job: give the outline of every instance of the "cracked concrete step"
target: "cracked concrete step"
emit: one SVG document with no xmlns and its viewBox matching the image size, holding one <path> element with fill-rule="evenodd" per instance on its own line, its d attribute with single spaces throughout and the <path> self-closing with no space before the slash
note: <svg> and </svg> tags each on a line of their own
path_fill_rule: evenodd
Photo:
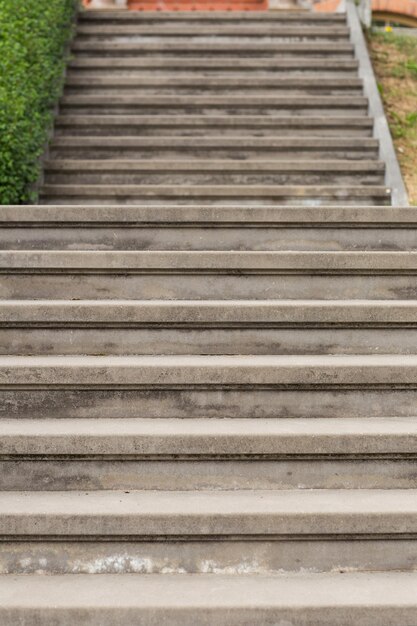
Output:
<svg viewBox="0 0 417 626">
<path fill-rule="evenodd" d="M 280 538 L 313 538 L 319 540 L 330 536 L 344 538 L 360 535 L 370 538 L 384 536 L 393 539 L 417 535 L 417 499 L 415 490 L 378 490 L 273 490 L 195 491 L 112 491 L 4 492 L 0 493 L 0 536 L 4 539 L 31 538 L 70 538 L 97 539 L 179 537 L 186 539 L 199 537 Z"/>
<path fill-rule="evenodd" d="M 0 304 L 0 354 L 28 355 L 33 354 L 101 354 L 105 348 L 106 354 L 327 354 L 378 354 L 382 350 L 387 354 L 416 354 L 417 303 L 412 301 L 341 301 L 216 301 L 76 301 L 14 301 L 2 300 Z"/>
<path fill-rule="evenodd" d="M 143 92 L 159 94 L 164 92 L 171 93 L 215 91 L 230 92 L 241 91 L 246 94 L 253 90 L 258 94 L 274 92 L 294 92 L 309 93 L 318 91 L 322 93 L 348 93 L 361 95 L 363 90 L 363 84 L 361 79 L 348 77 L 331 77 L 321 76 L 319 82 L 316 76 L 307 75 L 303 76 L 268 77 L 235 76 L 237 75 L 210 77 L 189 77 L 178 74 L 172 77 L 160 76 L 98 76 L 88 74 L 84 76 L 67 76 L 66 81 L 65 94 L 78 93 L 83 94 L 89 91 L 93 93 L 110 92 L 121 90 L 126 94 L 138 95 Z"/>
<path fill-rule="evenodd" d="M 18 241 L 20 249 L 115 250 L 294 250 L 328 251 L 347 250 L 375 250 L 388 251 L 415 250 L 417 246 L 415 231 L 417 224 L 417 213 L 414 208 L 384 207 L 301 207 L 265 206 L 250 207 L 224 206 L 220 207 L 191 205 L 181 206 L 112 206 L 106 205 L 91 206 L 85 205 L 72 205 L 0 206 L 0 247 L 5 250 L 14 250 Z M 98 164 L 104 166 L 103 162 L 83 162 L 84 170 L 89 171 Z M 64 164 L 70 176 L 71 161 Z M 77 160 L 72 167 L 77 168 Z"/>
<path fill-rule="evenodd" d="M 41 420 L 1 419 L 0 459 L 68 458 L 77 459 L 118 458 L 127 460 L 140 459 L 198 459 L 216 458 L 221 460 L 266 458 L 275 459 L 295 457 L 307 457 L 311 459 L 325 455 L 339 457 L 381 455 L 389 459 L 416 454 L 417 434 L 417 419 L 405 418 L 309 419 L 198 419 L 144 419 L 138 418 L 85 420 L 81 419 L 45 419 Z"/>
<path fill-rule="evenodd" d="M 60 99 L 60 113 L 95 114 L 129 115 L 133 114 L 160 115 L 168 115 L 180 113 L 204 115 L 216 113 L 232 115 L 249 114 L 259 115 L 260 111 L 265 115 L 289 114 L 298 115 L 339 115 L 360 116 L 367 115 L 368 109 L 368 101 L 366 97 L 360 96 L 341 96 L 327 95 L 323 96 L 311 95 L 273 96 L 266 94 L 259 96 L 254 95 L 242 97 L 237 95 L 222 96 L 218 95 L 156 95 L 142 95 L 138 97 L 121 94 L 117 96 L 105 94 L 99 95 L 65 95 Z"/>
<path fill-rule="evenodd" d="M 293 203 L 295 198 L 300 198 L 308 204 L 314 199 L 324 204 L 333 204 L 339 201 L 346 203 L 368 205 L 375 204 L 388 203 L 390 198 L 390 190 L 383 185 L 375 186 L 368 185 L 348 186 L 337 185 L 327 186 L 315 186 L 311 185 L 295 186 L 274 185 L 268 186 L 256 185 L 212 185 L 208 186 L 196 185 L 186 185 L 181 183 L 176 185 L 123 185 L 47 184 L 43 185 L 40 200 L 46 202 L 68 204 L 72 202 L 79 204 L 79 202 L 96 204 L 100 199 L 119 204 L 145 200 L 149 204 L 153 202 L 169 202 L 178 203 L 209 202 L 223 204 L 228 201 L 250 204 L 255 201 L 261 203 L 269 203 L 273 201 L 289 204 Z"/>
<path fill-rule="evenodd" d="M 379 161 L 257 161 L 209 160 L 205 161 L 167 160 L 76 160 L 66 160 L 54 159 L 44 163 L 44 183 L 49 184 L 115 185 L 170 184 L 197 185 L 211 184 L 286 185 L 337 185 L 377 185 L 384 182 L 385 165 Z"/>
<path fill-rule="evenodd" d="M 415 461 L 416 417 L 308 418 L 190 418 L 185 420 L 176 418 L 56 418 L 2 418 L 0 425 L 2 440 L 0 451 L 0 486 L 3 491 L 126 490 L 172 490 L 329 489 L 416 489 Z M 0 555 L 0 572 L 4 569 Z"/>
<path fill-rule="evenodd" d="M 142 55 L 159 55 L 163 54 L 188 55 L 195 56 L 199 54 L 206 56 L 217 55 L 261 57 L 273 55 L 309 55 L 318 57 L 336 54 L 338 58 L 353 58 L 354 49 L 352 43 L 348 42 L 305 41 L 291 42 L 262 42 L 250 41 L 238 43 L 234 41 L 227 42 L 205 41 L 192 42 L 182 41 L 133 41 L 120 42 L 86 41 L 75 39 L 72 45 L 72 51 L 78 54 L 82 53 L 86 54 L 115 56 L 126 55 L 131 56 L 135 54 Z"/>
<path fill-rule="evenodd" d="M 135 57 L 114 57 L 110 58 L 100 56 L 74 57 L 68 61 L 69 74 L 80 75 L 85 71 L 94 70 L 95 74 L 105 73 L 122 75 L 127 72 L 148 71 L 160 71 L 167 74 L 171 71 L 206 73 L 211 72 L 241 71 L 250 72 L 255 71 L 261 75 L 271 75 L 271 72 L 276 73 L 292 71 L 302 72 L 307 70 L 311 71 L 343 73 L 357 71 L 359 62 L 355 59 L 325 58 L 311 58 L 310 56 L 288 57 L 281 55 L 272 58 L 224 57 L 220 59 L 203 57 L 178 57 L 172 56 Z"/>
<path fill-rule="evenodd" d="M 336 116 L 325 117 L 303 116 L 294 117 L 285 115 L 269 116 L 243 115 L 236 116 L 228 115 L 189 115 L 185 117 L 173 115 L 130 115 L 128 119 L 118 115 L 67 115 L 58 115 L 55 121 L 55 135 L 97 135 L 110 136 L 114 135 L 135 136 L 175 136 L 190 135 L 195 136 L 228 135 L 282 136 L 289 135 L 322 136 L 339 136 L 342 132 L 344 137 L 357 136 L 372 136 L 373 120 L 366 116 L 361 117 L 357 116 L 348 117 Z M 241 163 L 242 167 L 249 164 Z"/>
<path fill-rule="evenodd" d="M 67 299 L 70 293 L 72 299 L 127 299 L 131 300 L 178 299 L 227 299 L 276 299 L 342 299 L 417 300 L 417 252 L 358 252 L 308 252 L 280 251 L 276 252 L 162 251 L 10 251 L 0 252 L 1 271 L 0 278 L 0 289 L 3 299 Z"/>
<path fill-rule="evenodd" d="M 360 622 L 364 626 L 390 626 L 394 623 L 404 626 L 414 626 L 417 607 L 417 574 L 409 572 L 341 573 L 289 575 L 251 575 L 243 576 L 202 574 L 198 575 L 175 574 L 171 575 L 102 575 L 99 580 L 89 575 L 53 576 L 1 576 L 0 581 L 0 615 L 5 622 L 24 621 L 29 625 L 48 618 L 63 626 L 72 626 L 75 619 L 80 626 L 90 625 L 93 620 L 103 626 L 113 626 L 115 622 L 128 626 L 155 626 L 164 622 L 176 626 L 195 626 L 196 619 L 201 626 L 215 623 L 221 626 L 241 626 L 246 623 L 286 621 L 297 626 L 332 626 L 336 623 L 342 626 Z"/>
<path fill-rule="evenodd" d="M 99 386 L 108 387 L 154 387 L 169 388 L 193 385 L 223 388 L 241 386 L 261 387 L 308 386 L 319 386 L 327 385 L 335 388 L 346 385 L 360 387 L 384 385 L 391 388 L 399 385 L 414 387 L 417 380 L 417 355 L 289 355 L 209 356 L 205 355 L 111 356 L 11 356 L 0 356 L 0 384 L 1 388 L 30 386 L 37 387 L 58 387 L 63 385 L 79 387 Z"/>
</svg>

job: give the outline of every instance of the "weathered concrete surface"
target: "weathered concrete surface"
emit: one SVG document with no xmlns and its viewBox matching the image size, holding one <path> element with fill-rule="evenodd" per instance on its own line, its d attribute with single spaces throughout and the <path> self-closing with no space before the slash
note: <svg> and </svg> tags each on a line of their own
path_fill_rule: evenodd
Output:
<svg viewBox="0 0 417 626">
<path fill-rule="evenodd" d="M 249 626 L 255 622 L 272 625 L 278 623 L 300 626 L 350 626 L 354 622 L 366 626 L 391 626 L 396 623 L 406 626 L 414 626 L 417 609 L 417 582 L 415 573 L 373 573 L 369 574 L 339 574 L 280 576 L 256 576 L 240 577 L 203 575 L 195 576 L 128 576 L 112 575 L 100 577 L 100 585 L 94 578 L 85 575 L 44 577 L 40 576 L 3 577 L 0 581 L 0 616 L 7 623 L 25 620 L 27 626 L 34 626 L 42 619 L 59 620 L 60 626 L 72 626 L 75 620 L 77 624 L 111 626 L 115 623 L 137 626 L 177 625 L 186 626 L 195 625 L 197 618 L 200 625 L 217 624 L 231 626 Z"/>
<path fill-rule="evenodd" d="M 86 420 L 73 418 L 50 420 L 0 420 L 0 455 L 8 457 L 31 456 L 49 457 L 57 455 L 114 457 L 127 458 L 138 457 L 223 457 L 271 456 L 275 457 L 305 455 L 399 455 L 415 454 L 417 450 L 417 420 L 412 418 L 322 419 L 282 419 L 278 420 L 222 419 L 143 419 L 138 418 Z"/>
<path fill-rule="evenodd" d="M 39 575 L 80 574 L 100 575 L 113 574 L 146 574 L 170 576 L 174 574 L 200 574 L 245 576 L 252 575 L 306 573 L 318 574 L 322 572 L 342 573 L 353 572 L 392 572 L 400 570 L 411 572 L 417 569 L 417 558 L 416 543 L 413 539 L 387 538 L 378 537 L 373 539 L 353 538 L 301 538 L 280 540 L 265 538 L 261 541 L 247 538 L 229 540 L 214 538 L 206 540 L 193 537 L 188 541 L 167 538 L 163 541 L 135 541 L 130 539 L 98 541 L 85 539 L 81 542 L 72 540 L 51 541 L 38 539 L 31 541 L 2 541 L 0 555 L 0 574 L 35 574 Z"/>
<path fill-rule="evenodd" d="M 284 537 L 336 535 L 340 537 L 362 535 L 366 537 L 388 535 L 392 538 L 417 534 L 417 493 L 413 490 L 345 490 L 217 491 L 118 491 L 4 492 L 0 494 L 0 537 L 109 537 L 120 538 L 130 536 L 137 538 L 174 536 L 187 538 L 197 536 L 251 536 L 261 538 L 265 535 Z"/>
<path fill-rule="evenodd" d="M 417 386 L 417 355 L 327 355 L 319 356 L 301 355 L 205 356 L 199 355 L 109 356 L 11 356 L 0 356 L 0 386 L 6 387 L 33 386 L 58 386 L 62 385 L 118 387 L 139 386 L 173 387 L 182 385 L 219 386 L 283 386 L 287 385 L 304 386 L 312 385 L 325 386 L 349 385 L 362 386 L 385 385 Z"/>
</svg>

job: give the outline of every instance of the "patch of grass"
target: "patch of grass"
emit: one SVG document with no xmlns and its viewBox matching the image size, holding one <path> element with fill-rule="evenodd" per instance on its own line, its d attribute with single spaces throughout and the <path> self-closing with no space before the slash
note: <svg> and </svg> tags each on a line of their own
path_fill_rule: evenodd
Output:
<svg viewBox="0 0 417 626">
<path fill-rule="evenodd" d="M 52 110 L 61 90 L 65 61 L 65 51 L 71 35 L 77 0 L 0 0 L 0 204 L 18 204 L 35 200 L 30 189 L 39 176 L 39 161 L 52 124 Z"/>
<path fill-rule="evenodd" d="M 370 52 L 378 82 L 378 87 L 383 101 L 393 137 L 399 160 L 412 204 L 417 204 L 417 38 L 390 33 L 369 33 L 368 40 Z"/>
</svg>

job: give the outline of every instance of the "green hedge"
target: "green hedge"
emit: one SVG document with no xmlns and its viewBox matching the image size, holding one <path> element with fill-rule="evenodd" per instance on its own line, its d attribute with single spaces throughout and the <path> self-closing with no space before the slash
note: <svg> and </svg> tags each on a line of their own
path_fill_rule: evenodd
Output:
<svg viewBox="0 0 417 626">
<path fill-rule="evenodd" d="M 15 204 L 32 202 L 36 199 L 30 188 L 39 176 L 39 157 L 42 153 L 52 124 L 52 110 L 60 92 L 65 62 L 64 55 L 72 30 L 77 0 L 0 0 L 0 204 Z"/>
</svg>

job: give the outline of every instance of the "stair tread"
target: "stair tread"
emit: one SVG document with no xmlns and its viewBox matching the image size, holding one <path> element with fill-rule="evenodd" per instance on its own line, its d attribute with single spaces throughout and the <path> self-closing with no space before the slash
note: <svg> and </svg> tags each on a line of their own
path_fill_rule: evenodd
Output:
<svg viewBox="0 0 417 626">
<path fill-rule="evenodd" d="M 170 491 L 148 490 L 136 491 L 108 490 L 86 491 L 5 491 L 0 493 L 0 536 L 98 536 L 102 537 L 119 536 L 248 536 L 359 535 L 375 536 L 387 534 L 398 536 L 417 532 L 417 489 L 322 489 L 306 490 L 294 489 L 290 490 Z"/>
<path fill-rule="evenodd" d="M 371 619 L 372 611 L 379 610 L 372 625 L 389 626 L 393 623 L 411 624 L 417 608 L 417 572 L 378 572 L 350 573 L 313 573 L 269 575 L 262 574 L 239 576 L 220 574 L 101 574 L 98 585 L 96 577 L 86 574 L 39 576 L 41 575 L 0 576 L 0 615 L 13 611 L 42 612 L 43 619 L 52 611 L 70 611 L 79 624 L 88 624 L 92 614 L 100 611 L 102 624 L 107 626 L 126 618 L 124 624 L 138 624 L 138 616 L 142 612 L 147 624 L 151 624 L 151 617 L 162 619 L 166 610 L 172 625 L 176 616 L 185 626 L 197 623 L 208 625 L 213 618 L 221 620 L 222 609 L 226 613 L 220 624 L 236 626 L 243 623 L 244 615 L 237 610 L 246 611 L 245 617 L 254 620 L 272 611 L 275 619 L 291 618 L 291 612 L 296 611 L 295 616 L 303 615 L 307 626 L 312 626 L 317 619 L 326 626 L 346 618 L 346 611 L 358 618 L 360 610 Z M 75 614 L 76 610 L 86 612 L 87 619 Z M 107 619 L 104 610 L 111 612 Z M 407 619 L 404 610 L 409 611 Z"/>
<path fill-rule="evenodd" d="M 180 455 L 185 458 L 194 456 L 213 457 L 219 456 L 231 459 L 237 457 L 253 458 L 258 455 L 281 456 L 302 455 L 311 458 L 322 455 L 384 455 L 415 454 L 417 439 L 417 419 L 413 417 L 385 417 L 381 418 L 286 418 L 275 419 L 267 418 L 246 419 L 232 418 L 191 418 L 187 419 L 165 418 L 110 418 L 88 419 L 79 418 L 39 419 L 2 419 L 0 426 L 0 454 L 10 457 L 37 456 L 44 458 L 59 455 L 113 457 L 169 457 Z"/>
<path fill-rule="evenodd" d="M 125 385 L 171 386 L 180 385 L 212 385 L 216 386 L 257 385 L 374 385 L 415 384 L 417 369 L 417 355 L 333 355 L 247 355 L 243 356 L 215 355 L 181 355 L 97 356 L 16 356 L 6 355 L 0 356 L 0 385 L 106 385 L 110 386 Z"/>
</svg>

